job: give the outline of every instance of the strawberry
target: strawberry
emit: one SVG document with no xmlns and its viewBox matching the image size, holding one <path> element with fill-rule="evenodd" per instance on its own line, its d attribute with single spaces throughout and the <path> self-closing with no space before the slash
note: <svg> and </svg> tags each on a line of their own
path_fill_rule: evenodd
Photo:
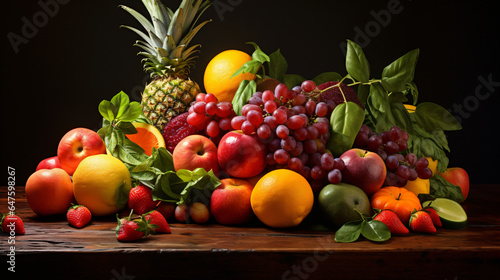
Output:
<svg viewBox="0 0 500 280">
<path fill-rule="evenodd" d="M 175 147 L 181 140 L 190 135 L 197 134 L 199 129 L 187 123 L 187 117 L 189 114 L 189 112 L 185 112 L 173 118 L 167 125 L 164 129 L 162 134 L 164 138 L 167 150 L 172 154 Z"/>
<path fill-rule="evenodd" d="M 133 210 L 137 214 L 141 215 L 155 208 L 158 203 L 157 201 L 153 201 L 152 196 L 152 189 L 143 185 L 138 185 L 130 190 L 128 204 L 129 208 Z"/>
<path fill-rule="evenodd" d="M 423 209 L 424 211 L 428 212 L 432 220 L 435 227 L 442 227 L 442 223 L 440 218 L 437 212 L 434 208 L 430 207 L 427 207 Z"/>
<path fill-rule="evenodd" d="M 154 229 L 155 233 L 171 233 L 171 230 L 168 223 L 165 218 L 159 211 L 153 210 L 149 212 L 144 214 L 145 218 L 149 223 L 157 225 L 158 227 Z"/>
<path fill-rule="evenodd" d="M 19 235 L 25 234 L 25 230 L 24 225 L 22 220 L 18 215 L 14 214 L 8 214 L 2 215 L 0 212 L 0 222 L 2 226 L 2 231 L 5 233 L 10 233 L 13 229 L 16 234 L 21 234 Z"/>
<path fill-rule="evenodd" d="M 92 216 L 90 210 L 86 207 L 82 205 L 73 205 L 68 209 L 67 214 L 67 219 L 69 224 L 77 228 L 81 228 L 83 227 L 90 222 Z"/>
<path fill-rule="evenodd" d="M 412 213 L 410 219 L 409 224 L 412 231 L 416 232 L 431 233 L 435 233 L 436 229 L 434 225 L 431 217 L 428 212 L 427 212 L 423 210 L 419 210 Z"/>
<path fill-rule="evenodd" d="M 390 210 L 383 210 L 377 214 L 376 215 L 376 216 L 372 219 L 377 220 L 382 222 L 388 227 L 391 234 L 408 234 L 409 232 L 408 228 L 404 226 L 400 219 L 395 212 L 394 212 Z"/>
<path fill-rule="evenodd" d="M 132 210 L 130 214 L 127 218 L 119 218 L 117 213 L 117 218 L 118 224 L 116 228 L 116 232 L 117 240 L 123 242 L 134 241 L 149 235 L 153 229 L 158 226 L 151 224 L 142 215 L 141 219 L 137 219 L 131 220 Z"/>
</svg>

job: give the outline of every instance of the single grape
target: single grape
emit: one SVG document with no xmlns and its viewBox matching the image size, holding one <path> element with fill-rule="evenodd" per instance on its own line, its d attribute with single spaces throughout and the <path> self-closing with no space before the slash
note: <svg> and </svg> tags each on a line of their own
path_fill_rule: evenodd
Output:
<svg viewBox="0 0 500 280">
<path fill-rule="evenodd" d="M 332 170 L 334 166 L 335 160 L 334 162 L 334 158 L 331 154 L 327 153 L 324 153 L 321 157 L 321 166 L 327 171 Z"/>
<path fill-rule="evenodd" d="M 299 114 L 299 116 L 301 116 L 304 120 L 304 124 L 303 126 L 304 128 L 307 127 L 307 126 L 309 122 L 309 117 L 305 114 Z"/>
<path fill-rule="evenodd" d="M 418 176 L 419 178 L 424 179 L 428 179 L 432 177 L 432 171 L 427 167 L 419 170 L 417 170 Z"/>
<path fill-rule="evenodd" d="M 196 102 L 201 102 L 199 101 L 205 102 L 205 100 L 206 94 L 204 93 L 198 93 L 196 96 Z"/>
<path fill-rule="evenodd" d="M 335 169 L 342 170 L 345 168 L 345 161 L 344 163 L 343 159 L 339 158 L 335 158 L 334 160 L 334 164 L 333 168 Z"/>
<path fill-rule="evenodd" d="M 317 128 L 313 126 L 307 126 L 306 129 L 308 133 L 308 135 L 307 139 L 312 140 L 318 138 L 319 133 Z"/>
<path fill-rule="evenodd" d="M 266 101 L 264 105 L 264 109 L 270 114 L 271 114 L 277 109 L 277 105 L 275 101 L 273 100 L 269 101 Z"/>
<path fill-rule="evenodd" d="M 399 146 L 396 142 L 392 141 L 388 141 L 385 145 L 385 150 L 388 155 L 391 155 L 397 153 L 399 150 Z"/>
<path fill-rule="evenodd" d="M 339 184 L 342 179 L 342 175 L 341 171 L 337 169 L 332 169 L 334 170 L 329 171 L 327 176 L 330 183 L 335 184 Z"/>
<path fill-rule="evenodd" d="M 255 110 L 252 110 L 248 112 L 246 116 L 248 121 L 253 124 L 256 128 L 257 127 L 263 122 L 263 114 Z"/>
<path fill-rule="evenodd" d="M 231 125 L 234 130 L 240 130 L 243 122 L 246 121 L 246 117 L 242 116 L 237 116 L 231 119 Z"/>
<path fill-rule="evenodd" d="M 220 129 L 225 130 L 223 131 L 227 131 L 231 130 L 232 126 L 231 128 L 231 119 L 229 118 L 223 118 L 219 120 L 219 125 Z"/>
<path fill-rule="evenodd" d="M 221 102 L 217 104 L 218 111 L 217 109 L 216 114 L 216 115 L 222 118 L 225 118 L 230 116 L 231 114 L 232 107 L 231 103 L 227 102 Z"/>
<path fill-rule="evenodd" d="M 334 101 L 330 100 L 326 100 L 326 104 L 328 105 L 328 113 L 326 114 L 330 115 L 332 113 L 336 106 L 336 103 Z"/>
<path fill-rule="evenodd" d="M 257 135 L 262 139 L 268 139 L 271 135 L 272 132 L 270 128 L 267 124 L 261 124 L 257 129 Z"/>
<path fill-rule="evenodd" d="M 409 168 L 410 172 L 410 177 L 408 179 L 409 181 L 413 181 L 417 179 L 418 178 L 418 174 L 416 170 L 413 168 Z"/>
<path fill-rule="evenodd" d="M 408 141 L 409 139 L 409 135 L 406 131 L 402 131 L 402 133 L 400 139 L 404 141 Z"/>
<path fill-rule="evenodd" d="M 404 187 L 407 184 L 408 180 L 408 179 L 401 178 L 400 176 L 396 175 L 397 180 L 396 185 L 396 186 L 400 187 Z"/>
<path fill-rule="evenodd" d="M 308 132 L 307 132 L 306 128 L 302 127 L 294 130 L 293 131 L 293 135 L 297 141 L 303 141 L 307 139 Z"/>
<path fill-rule="evenodd" d="M 398 168 L 399 164 L 399 161 L 397 157 L 393 155 L 391 155 L 387 157 L 385 161 L 387 169 L 394 169 Z"/>
<path fill-rule="evenodd" d="M 395 174 L 391 172 L 387 172 L 386 179 L 385 177 L 384 185 L 389 186 L 396 186 L 396 185 L 398 181 L 396 174 Z"/>
<path fill-rule="evenodd" d="M 398 146 L 400 152 L 406 150 L 408 146 L 408 143 L 404 140 L 400 140 L 397 142 Z"/>
<path fill-rule="evenodd" d="M 407 180 L 410 176 L 410 172 L 409 168 L 405 165 L 401 165 L 397 167 L 396 174 L 397 175 L 403 179 Z"/>
<path fill-rule="evenodd" d="M 317 150 L 317 146 L 316 141 L 312 140 L 306 140 L 304 143 L 304 149 L 306 153 L 311 154 L 315 153 Z"/>
<path fill-rule="evenodd" d="M 273 152 L 281 148 L 281 139 L 279 138 L 274 138 L 268 145 L 268 147 L 269 151 Z"/>
<path fill-rule="evenodd" d="M 393 126 L 389 131 L 389 137 L 392 141 L 396 142 L 400 139 L 402 134 L 402 130 L 401 128 L 397 126 Z"/>
<path fill-rule="evenodd" d="M 295 116 L 291 116 L 286 122 L 287 127 L 292 130 L 297 129 L 302 127 L 304 123 L 304 119 L 299 115 L 293 115 Z"/>
<path fill-rule="evenodd" d="M 419 158 L 415 163 L 415 168 L 418 170 L 416 171 L 421 170 L 425 168 L 428 167 L 429 162 L 428 161 L 426 158 L 422 157 L 423 158 Z"/>
<path fill-rule="evenodd" d="M 380 135 L 373 135 L 369 137 L 367 143 L 367 148 L 372 151 L 376 151 L 382 144 L 383 143 L 382 138 Z"/>
<path fill-rule="evenodd" d="M 311 170 L 311 178 L 315 180 L 319 180 L 323 179 L 326 175 L 326 171 L 322 168 L 320 166 L 316 165 Z"/>
<path fill-rule="evenodd" d="M 386 161 L 385 160 L 387 159 L 388 155 L 386 151 L 380 148 L 375 152 L 382 158 L 382 160 Z"/>
<path fill-rule="evenodd" d="M 205 110 L 208 115 L 211 116 L 215 115 L 218 109 L 217 104 L 216 102 L 208 102 L 205 107 Z"/>
<path fill-rule="evenodd" d="M 275 101 L 275 97 L 273 92 L 270 90 L 265 90 L 262 95 L 262 99 L 264 103 L 268 102 L 269 101 Z"/>
<path fill-rule="evenodd" d="M 321 160 L 322 154 L 318 152 L 316 152 L 310 155 L 308 164 L 311 166 L 321 166 Z"/>
<path fill-rule="evenodd" d="M 253 110 L 257 111 L 262 114 L 263 112 L 260 106 L 253 104 L 246 104 L 242 107 L 241 112 L 242 116 L 246 116 L 248 112 Z"/>
<path fill-rule="evenodd" d="M 366 146 L 368 142 L 368 135 L 365 133 L 360 131 L 356 136 L 355 140 L 354 142 L 355 146 L 362 148 Z"/>
<path fill-rule="evenodd" d="M 217 103 L 218 101 L 217 97 L 213 94 L 212 93 L 208 93 L 207 95 L 206 93 L 205 99 L 204 101 L 208 103 L 211 102 Z"/>
<path fill-rule="evenodd" d="M 263 121 L 263 123 L 268 125 L 271 129 L 275 129 L 276 128 L 278 124 L 277 125 L 276 118 L 273 116 L 266 116 Z"/>
<path fill-rule="evenodd" d="M 249 99 L 248 104 L 251 104 L 260 106 L 264 104 L 263 100 L 259 97 L 253 96 Z"/>
<path fill-rule="evenodd" d="M 203 123 L 205 119 L 205 114 L 204 114 L 193 113 L 189 114 L 186 120 L 188 124 L 192 125 L 193 126 L 197 126 Z"/>
<path fill-rule="evenodd" d="M 263 94 L 263 92 L 257 91 L 251 96 L 254 97 L 262 98 Z"/>
<path fill-rule="evenodd" d="M 302 162 L 304 166 L 304 167 L 308 164 L 309 158 L 309 154 L 305 153 L 303 153 L 298 156 L 298 157 Z"/>
<path fill-rule="evenodd" d="M 265 159 L 267 164 L 272 165 L 276 165 L 277 163 L 274 158 L 274 152 L 267 154 Z"/>
<path fill-rule="evenodd" d="M 287 152 L 291 152 L 296 146 L 296 140 L 292 136 L 288 136 L 281 140 L 281 148 L 287 151 Z"/>
<path fill-rule="evenodd" d="M 195 113 L 202 114 L 206 113 L 205 112 L 205 110 L 206 102 L 202 101 L 198 102 L 197 102 L 192 106 Z"/>
<path fill-rule="evenodd" d="M 282 83 L 281 83 L 277 85 L 274 91 L 275 97 L 279 100 L 283 102 L 286 102 L 286 96 L 288 93 L 288 89 L 286 85 Z"/>
<path fill-rule="evenodd" d="M 292 109 L 296 115 L 303 114 L 307 113 L 306 112 L 305 107 L 300 105 L 295 105 L 297 106 L 293 106 Z"/>
<path fill-rule="evenodd" d="M 370 127 L 365 124 L 363 124 L 362 126 L 361 124 L 360 132 L 362 132 L 368 135 L 369 133 L 370 135 L 371 131 Z"/>
<path fill-rule="evenodd" d="M 327 104 L 323 102 L 320 102 L 316 105 L 315 114 L 320 117 L 324 117 L 328 112 L 328 106 Z"/>
<path fill-rule="evenodd" d="M 241 127 L 241 131 L 242 130 L 244 134 L 249 135 L 255 132 L 255 127 L 250 121 L 246 120 L 242 123 Z"/>
<path fill-rule="evenodd" d="M 298 156 L 302 154 L 303 152 L 303 142 L 297 141 L 296 140 L 296 145 L 294 149 L 290 151 L 291 155 L 294 156 Z"/>
<path fill-rule="evenodd" d="M 279 108 L 273 112 L 273 116 L 275 117 L 277 125 L 278 124 L 284 124 L 286 122 L 287 118 L 287 112 Z"/>
<path fill-rule="evenodd" d="M 217 137 L 219 134 L 219 130 L 220 130 L 218 122 L 214 120 L 213 120 L 208 123 L 208 124 L 205 131 L 208 136 L 213 137 Z"/>
<path fill-rule="evenodd" d="M 389 133 L 388 131 L 384 131 L 380 133 L 381 139 L 382 137 L 382 142 L 384 143 L 388 143 L 386 142 L 390 141 Z"/>
<path fill-rule="evenodd" d="M 283 149 L 279 149 L 274 152 L 274 157 L 275 161 L 279 164 L 287 164 L 287 163 L 290 158 L 290 154 L 286 151 Z"/>
<path fill-rule="evenodd" d="M 408 153 L 405 157 L 406 162 L 411 165 L 414 165 L 415 164 L 417 160 L 417 156 L 416 155 L 412 153 Z"/>
<path fill-rule="evenodd" d="M 309 116 L 310 116 L 314 115 L 316 108 L 316 102 L 312 100 L 310 100 L 306 102 L 305 106 L 304 106 L 306 110 L 306 114 Z"/>
<path fill-rule="evenodd" d="M 287 163 L 288 168 L 294 171 L 299 172 L 302 170 L 303 166 L 302 161 L 297 157 L 293 157 L 289 159 Z"/>
<path fill-rule="evenodd" d="M 303 105 L 306 101 L 306 98 L 304 94 L 300 93 L 298 93 L 293 99 L 292 104 L 295 106 L 299 105 Z"/>
<path fill-rule="evenodd" d="M 302 82 L 301 87 L 305 92 L 312 92 L 315 88 L 316 90 L 316 85 L 314 81 L 310 80 L 305 80 L 307 81 Z"/>
<path fill-rule="evenodd" d="M 318 119 L 316 119 L 316 121 L 313 125 L 317 130 L 318 131 L 318 135 L 322 135 L 328 132 L 329 128 L 329 124 L 324 122 L 318 122 Z"/>
<path fill-rule="evenodd" d="M 287 137 L 289 134 L 289 128 L 284 125 L 279 125 L 276 129 L 276 134 L 279 138 L 283 139 Z"/>
</svg>

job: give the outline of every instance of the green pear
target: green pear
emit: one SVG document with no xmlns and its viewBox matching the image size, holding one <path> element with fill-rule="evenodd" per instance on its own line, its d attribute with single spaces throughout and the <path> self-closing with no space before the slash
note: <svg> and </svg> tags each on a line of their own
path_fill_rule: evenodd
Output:
<svg viewBox="0 0 500 280">
<path fill-rule="evenodd" d="M 340 227 L 349 221 L 360 220 L 361 218 L 360 213 L 370 216 L 371 214 L 371 208 L 369 198 L 363 190 L 356 186 L 341 182 L 337 184 L 330 184 L 326 186 L 320 191 L 318 199 L 319 205 L 323 212 L 325 217 L 336 227 Z"/>
</svg>

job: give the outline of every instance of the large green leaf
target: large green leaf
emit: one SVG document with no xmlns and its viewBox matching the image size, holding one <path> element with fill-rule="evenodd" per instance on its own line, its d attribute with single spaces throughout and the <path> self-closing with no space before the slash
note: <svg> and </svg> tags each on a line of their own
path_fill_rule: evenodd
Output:
<svg viewBox="0 0 500 280">
<path fill-rule="evenodd" d="M 364 120 L 365 114 L 363 110 L 358 104 L 349 101 L 338 105 L 334 109 L 330 118 L 330 138 L 327 144 L 327 147 L 334 155 L 339 156 L 344 152 L 351 148 L 354 142 L 356 136 Z"/>
<path fill-rule="evenodd" d="M 417 105 L 415 112 L 417 121 L 419 125 L 428 131 L 438 130 L 459 130 L 463 127 L 460 124 L 448 110 L 437 104 L 429 102 L 424 102 Z"/>
<path fill-rule="evenodd" d="M 385 90 L 392 92 L 401 92 L 407 89 L 407 83 L 411 83 L 414 77 L 415 69 L 419 54 L 419 48 L 409 52 L 396 60 L 384 68 L 382 73 L 382 77 L 381 82 Z"/>
<path fill-rule="evenodd" d="M 347 39 L 346 65 L 346 70 L 350 76 L 358 81 L 363 82 L 368 82 L 370 74 L 370 68 L 368 60 L 367 60 L 363 51 L 361 47 L 352 41 Z"/>
</svg>

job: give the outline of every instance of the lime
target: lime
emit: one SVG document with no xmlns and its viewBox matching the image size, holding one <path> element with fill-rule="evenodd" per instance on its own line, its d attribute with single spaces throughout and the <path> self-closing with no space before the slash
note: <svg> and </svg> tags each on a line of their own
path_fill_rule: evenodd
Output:
<svg viewBox="0 0 500 280">
<path fill-rule="evenodd" d="M 452 200 L 444 198 L 437 198 L 433 201 L 425 201 L 421 206 L 425 207 L 429 206 L 435 209 L 440 218 L 442 222 L 443 227 L 447 228 L 456 229 L 460 229 L 465 227 L 467 223 L 467 215 L 465 211 L 460 204 Z"/>
</svg>

